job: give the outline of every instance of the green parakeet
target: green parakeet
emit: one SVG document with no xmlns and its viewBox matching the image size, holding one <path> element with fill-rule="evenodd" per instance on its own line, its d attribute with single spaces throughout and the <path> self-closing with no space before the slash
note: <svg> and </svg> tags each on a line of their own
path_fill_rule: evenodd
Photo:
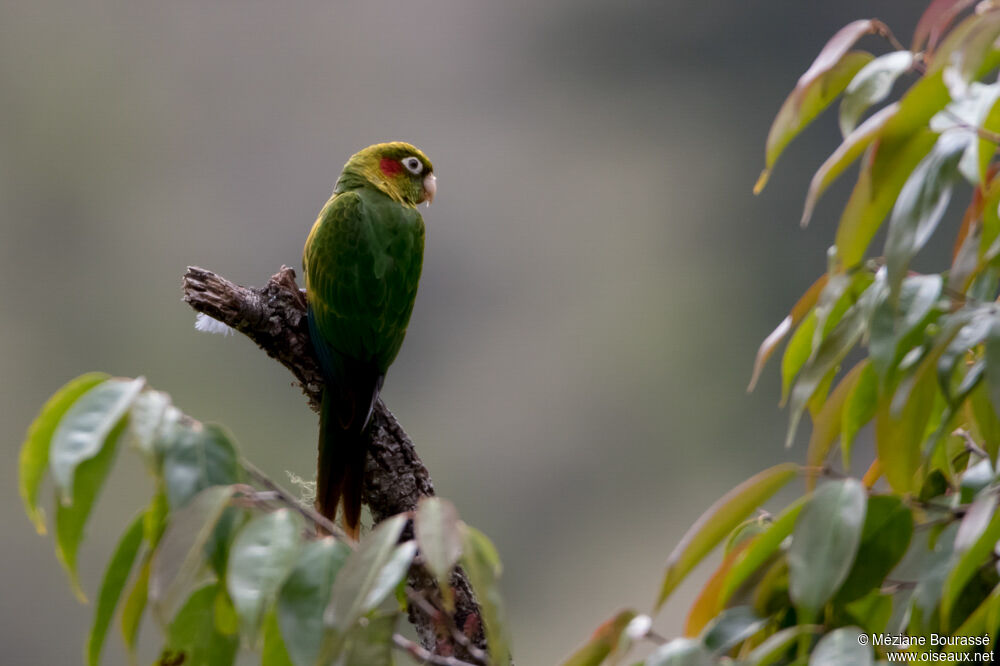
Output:
<svg viewBox="0 0 1000 666">
<path fill-rule="evenodd" d="M 343 503 L 345 531 L 356 537 L 359 529 L 367 440 L 363 435 L 387 371 L 401 347 L 414 303 L 421 271 L 425 230 L 417 205 L 432 200 L 437 187 L 432 164 L 420 150 L 405 142 L 375 144 L 353 155 L 343 169 L 331 197 L 321 211 L 306 241 L 303 257 L 310 335 L 326 382 L 321 405 L 316 505 L 322 515 L 335 520 L 338 504 Z"/>
</svg>

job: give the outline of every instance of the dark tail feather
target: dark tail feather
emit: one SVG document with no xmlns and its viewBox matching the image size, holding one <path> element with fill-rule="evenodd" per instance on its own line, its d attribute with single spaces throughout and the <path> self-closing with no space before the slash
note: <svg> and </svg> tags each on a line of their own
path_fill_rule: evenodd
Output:
<svg viewBox="0 0 1000 666">
<path fill-rule="evenodd" d="M 338 395 L 334 390 L 324 390 L 320 414 L 319 451 L 317 469 L 317 489 L 316 502 L 319 513 L 335 522 L 338 505 L 344 504 L 344 530 L 352 538 L 357 539 L 359 534 L 362 497 L 367 451 L 367 439 L 364 434 L 364 429 L 367 424 L 367 412 L 358 413 L 357 402 L 352 394 Z M 364 410 L 373 401 L 380 382 L 377 378 L 366 381 L 361 393 L 366 396 Z"/>
</svg>

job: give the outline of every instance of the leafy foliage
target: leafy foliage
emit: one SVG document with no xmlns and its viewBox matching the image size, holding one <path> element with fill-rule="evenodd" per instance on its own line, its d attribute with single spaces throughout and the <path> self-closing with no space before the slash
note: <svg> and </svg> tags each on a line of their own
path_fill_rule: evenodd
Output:
<svg viewBox="0 0 1000 666">
<path fill-rule="evenodd" d="M 740 485 L 704 513 L 670 556 L 655 611 L 710 552 L 725 542 L 722 559 L 690 607 L 682 638 L 666 641 L 652 630 L 653 618 L 627 609 L 608 622 L 566 663 L 579 666 L 626 662 L 638 642 L 660 643 L 642 662 L 646 666 L 665 664 L 873 664 L 900 648 L 918 660 L 938 661 L 948 653 L 992 652 L 1000 624 L 1000 532 L 998 451 L 1000 447 L 1000 169 L 995 161 L 1000 125 L 1000 88 L 995 71 L 1000 63 L 1000 6 L 989 1 L 933 0 L 920 20 L 912 49 L 905 49 L 882 22 L 855 20 L 832 37 L 780 108 L 766 141 L 765 168 L 754 189 L 760 193 L 785 146 L 840 97 L 839 122 L 844 141 L 818 169 L 807 192 L 802 224 L 807 223 L 827 188 L 860 158 L 857 181 L 841 215 L 825 270 L 757 351 L 751 389 L 782 342 L 788 340 L 781 362 L 782 400 L 789 408 L 788 446 L 794 443 L 805 415 L 813 422 L 804 467 L 777 466 Z M 937 273 L 917 274 L 910 266 L 945 222 L 952 198 L 969 196 L 950 264 Z M 773 517 L 759 507 L 798 472 L 805 477 L 807 493 Z M 856 442 L 873 434 L 875 455 L 862 479 L 851 477 Z M 875 57 L 854 47 L 866 34 L 882 37 L 891 51 Z M 871 640 L 887 634 L 912 638 L 899 648 Z M 886 242 L 880 253 L 869 246 L 884 226 Z M 908 86 L 894 102 L 888 96 L 905 81 Z M 947 645 L 933 644 L 930 636 L 951 638 Z"/>
<path fill-rule="evenodd" d="M 79 590 L 75 561 L 91 509 L 108 476 L 118 448 L 124 443 L 142 456 L 155 481 L 151 502 L 129 523 L 111 557 L 98 592 L 93 625 L 85 650 L 86 664 L 98 665 L 109 628 L 119 607 L 124 644 L 133 652 L 147 606 L 161 627 L 165 638 L 158 664 L 221 666 L 236 663 L 241 647 L 259 650 L 265 666 L 372 665 L 393 664 L 395 649 L 420 648 L 395 632 L 400 619 L 406 615 L 406 578 L 421 548 L 427 568 L 439 582 L 442 594 L 423 601 L 443 618 L 455 610 L 450 576 L 461 561 L 483 606 L 482 619 L 491 655 L 476 663 L 505 664 L 509 653 L 498 586 L 499 560 L 489 539 L 460 520 L 454 507 L 444 499 L 427 498 L 413 515 L 401 514 L 384 521 L 358 543 L 324 534 L 318 515 L 285 494 L 252 486 L 259 473 L 251 474 L 226 429 L 195 421 L 171 405 L 169 397 L 146 386 L 144 381 L 89 374 L 70 382 L 48 401 L 31 427 L 21 455 L 21 489 L 27 513 L 42 533 L 46 524 L 36 498 L 47 467 L 56 488 L 56 549 L 75 589 Z"/>
</svg>

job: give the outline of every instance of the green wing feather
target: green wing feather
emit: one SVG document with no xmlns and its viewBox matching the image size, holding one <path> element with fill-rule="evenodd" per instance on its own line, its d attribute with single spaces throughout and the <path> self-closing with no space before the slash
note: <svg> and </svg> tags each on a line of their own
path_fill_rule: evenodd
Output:
<svg viewBox="0 0 1000 666">
<path fill-rule="evenodd" d="M 413 307 L 421 270 L 424 240 L 424 223 L 415 208 L 399 204 L 378 191 L 363 188 L 335 194 L 323 209 L 309 237 L 304 252 L 307 292 L 317 328 L 326 344 L 337 354 L 359 361 L 372 362 L 383 375 L 396 356 L 402 343 Z"/>
</svg>

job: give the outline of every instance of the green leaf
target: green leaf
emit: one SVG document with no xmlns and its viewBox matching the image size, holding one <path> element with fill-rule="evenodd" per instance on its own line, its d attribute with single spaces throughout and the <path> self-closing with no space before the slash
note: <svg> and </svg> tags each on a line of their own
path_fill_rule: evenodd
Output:
<svg viewBox="0 0 1000 666">
<path fill-rule="evenodd" d="M 928 129 L 919 130 L 896 141 L 887 141 L 884 137 L 893 127 L 893 122 L 903 114 L 905 107 L 901 106 L 895 115 L 887 121 L 882 133 L 883 139 L 871 146 L 863 159 L 858 179 L 841 216 L 836 235 L 837 258 L 841 266 L 848 268 L 862 263 L 869 244 L 896 201 L 900 191 L 910 174 L 935 143 L 937 136 Z M 920 86 L 919 82 L 911 90 L 911 94 Z"/>
<path fill-rule="evenodd" d="M 678 638 L 660 646 L 649 655 L 644 662 L 645 666 L 714 666 L 715 662 L 711 655 L 702 645 L 699 641 L 686 638 Z"/>
<path fill-rule="evenodd" d="M 766 183 L 770 171 L 785 148 L 793 138 L 840 95 L 861 68 L 871 61 L 873 56 L 867 53 L 849 50 L 863 35 L 885 29 L 885 25 L 873 20 L 859 20 L 849 24 L 836 33 L 826 44 L 808 70 L 801 76 L 792 92 L 786 99 L 771 126 L 766 143 L 765 169 L 754 189 L 755 193 L 761 191 Z"/>
<path fill-rule="evenodd" d="M 282 584 L 295 565 L 300 543 L 299 537 L 302 527 L 298 515 L 287 509 L 280 510 L 253 518 L 238 532 L 229 550 L 226 582 L 228 592 L 242 624 L 242 633 L 252 641 L 257 634 L 267 609 L 274 601 Z"/>
<path fill-rule="evenodd" d="M 585 644 L 563 663 L 562 666 L 598 666 L 617 649 L 622 635 L 628 625 L 638 615 L 632 610 L 623 610 L 597 628 Z"/>
<path fill-rule="evenodd" d="M 46 532 L 44 513 L 37 503 L 38 492 L 45 470 L 48 466 L 51 441 L 59 422 L 74 403 L 84 394 L 109 378 L 105 373 L 89 373 L 76 378 L 59 389 L 45 404 L 29 428 L 20 452 L 19 467 L 20 493 L 28 515 L 41 535 Z"/>
<path fill-rule="evenodd" d="M 867 503 L 866 492 L 861 483 L 853 479 L 822 484 L 808 501 L 797 519 L 792 542 L 788 555 L 790 595 L 794 603 L 807 614 L 814 617 L 827 601 L 835 594 L 849 574 L 860 544 Z"/>
<path fill-rule="evenodd" d="M 749 606 L 737 606 L 724 610 L 706 627 L 701 636 L 703 645 L 716 654 L 724 654 L 738 644 L 750 638 L 766 626 L 769 620 L 761 617 Z"/>
<path fill-rule="evenodd" d="M 125 423 L 120 420 L 117 426 L 107 435 L 105 443 L 96 456 L 83 461 L 75 470 L 75 479 L 71 504 L 57 500 L 55 520 L 57 556 L 69 575 L 70 581 L 76 595 L 82 602 L 87 600 L 79 584 L 77 569 L 77 554 L 90 513 L 114 460 L 118 440 Z"/>
<path fill-rule="evenodd" d="M 951 612 L 959 595 L 977 570 L 989 562 L 989 557 L 1000 537 L 1000 513 L 995 512 L 996 501 L 983 498 L 977 510 L 973 512 L 980 500 L 975 503 L 967 516 L 963 520 L 955 539 L 955 563 L 944 582 L 941 601 L 941 615 L 942 625 L 945 630 L 950 627 Z M 990 509 L 992 514 L 988 523 L 982 526 L 985 509 Z"/>
<path fill-rule="evenodd" d="M 105 447 L 111 433 L 122 420 L 146 381 L 140 378 L 132 381 L 113 379 L 105 381 L 84 394 L 71 405 L 60 420 L 53 434 L 50 451 L 50 467 L 53 479 L 64 504 L 69 503 L 74 496 L 73 489 L 75 472 L 80 464 L 95 457 Z"/>
<path fill-rule="evenodd" d="M 986 337 L 984 355 L 986 362 L 985 376 L 990 398 L 995 414 L 1000 415 L 1000 319 L 994 319 L 991 324 Z"/>
<path fill-rule="evenodd" d="M 688 530 L 668 558 L 666 570 L 656 605 L 658 610 L 684 577 L 734 529 L 748 517 L 758 507 L 791 480 L 798 473 L 798 466 L 791 463 L 783 463 L 763 471 L 732 489 L 710 507 Z"/>
<path fill-rule="evenodd" d="M 989 84 L 973 83 L 964 96 L 952 102 L 945 110 L 932 118 L 931 127 L 934 131 L 950 132 L 967 138 L 968 143 L 959 162 L 958 169 L 970 184 L 976 186 L 981 184 L 986 165 L 982 165 L 979 153 L 980 141 L 974 128 L 981 127 L 1000 97 L 1000 84 Z M 995 147 L 987 142 L 989 155 Z"/>
<path fill-rule="evenodd" d="M 162 434 L 161 430 L 171 408 L 171 401 L 169 395 L 163 392 L 152 390 L 146 390 L 139 394 L 132 405 L 129 417 L 129 441 L 150 460 L 154 457 L 156 444 Z"/>
<path fill-rule="evenodd" d="M 261 666 L 294 666 L 287 650 L 280 631 L 276 614 L 272 611 L 268 613 L 264 621 L 263 630 L 263 637 L 261 653 Z M 311 663 L 315 665 L 315 660 Z"/>
<path fill-rule="evenodd" d="M 450 583 L 450 574 L 462 554 L 462 536 L 458 526 L 459 520 L 458 512 L 451 502 L 437 497 L 426 497 L 419 502 L 415 518 L 415 535 L 425 566 L 437 579 L 447 610 L 453 610 L 454 601 Z"/>
<path fill-rule="evenodd" d="M 944 81 L 955 96 L 964 94 L 967 85 L 978 78 L 984 68 L 992 68 L 987 60 L 995 42 L 1000 35 L 1000 15 L 995 12 L 976 13 L 957 26 L 938 49 L 932 62 L 932 69 L 943 68 Z"/>
<path fill-rule="evenodd" d="M 790 417 L 789 429 L 786 439 L 786 447 L 790 447 L 794 440 L 795 434 L 802 415 L 808 403 L 827 375 L 834 370 L 860 338 L 866 327 L 867 319 L 867 298 L 863 298 L 848 309 L 840 321 L 823 341 L 803 367 L 791 392 L 789 407 Z M 874 286 L 866 295 L 876 289 Z"/>
<path fill-rule="evenodd" d="M 853 567 L 836 596 L 837 603 L 846 603 L 860 598 L 879 586 L 904 555 L 909 545 L 913 530 L 913 521 L 911 512 L 898 497 L 889 495 L 877 495 L 869 498 L 860 543 Z"/>
<path fill-rule="evenodd" d="M 958 525 L 952 523 L 939 534 L 933 536 L 929 530 L 917 530 L 904 559 L 891 574 L 902 580 L 916 580 L 917 584 L 912 595 L 914 613 L 929 618 L 940 601 L 944 581 L 951 569 L 954 540 Z"/>
<path fill-rule="evenodd" d="M 148 585 L 151 568 L 151 559 L 148 554 L 145 560 L 123 606 L 120 620 L 123 639 L 128 650 L 134 661 L 139 630 L 147 601 Z"/>
<path fill-rule="evenodd" d="M 844 469 L 850 469 L 850 456 L 854 440 L 861 428 L 865 426 L 875 415 L 878 401 L 878 377 L 872 363 L 866 363 L 855 385 L 848 396 L 842 413 L 841 436 L 841 448 Z"/>
<path fill-rule="evenodd" d="M 814 307 L 830 276 L 825 272 L 813 283 L 799 299 L 785 318 L 765 339 L 758 349 L 750 382 L 747 391 L 753 391 L 767 361 L 780 343 L 793 327 L 798 325 Z"/>
<path fill-rule="evenodd" d="M 125 586 L 143 540 L 143 513 L 140 513 L 133 521 L 123 534 L 108 564 L 102 581 L 92 627 L 89 635 L 87 647 L 87 665 L 97 666 L 107 632 L 118 604 L 119 599 Z"/>
<path fill-rule="evenodd" d="M 945 653 L 967 652 L 974 651 L 976 645 L 991 645 L 995 639 L 1000 621 L 1000 585 L 997 585 L 991 592 L 957 629 L 951 635 L 958 637 L 962 636 L 973 637 L 974 641 L 967 641 L 968 645 L 962 645 L 963 641 L 957 641 L 948 645 L 945 649 Z"/>
<path fill-rule="evenodd" d="M 789 649 L 805 636 L 820 632 L 822 627 L 815 625 L 795 625 L 781 630 L 771 635 L 747 655 L 746 662 L 749 666 L 768 666 L 777 662 L 787 655 Z"/>
<path fill-rule="evenodd" d="M 792 533 L 797 518 L 805 503 L 806 498 L 800 498 L 781 513 L 764 532 L 757 536 L 749 546 L 739 554 L 732 564 L 722 585 L 720 596 L 720 603 L 725 604 L 737 590 L 742 585 L 779 550 L 782 543 L 788 535 Z"/>
<path fill-rule="evenodd" d="M 386 588 L 386 578 L 382 571 L 398 558 L 397 543 L 407 520 L 406 516 L 401 514 L 385 520 L 363 539 L 356 550 L 348 558 L 334 581 L 331 600 L 325 611 L 324 620 L 326 624 L 340 631 L 346 631 L 363 615 L 373 609 L 384 597 L 379 598 L 381 593 L 388 594 L 398 581 L 393 582 Z"/>
<path fill-rule="evenodd" d="M 812 653 L 809 662 L 809 666 L 844 666 L 848 664 L 852 666 L 873 666 L 874 662 L 871 648 L 866 641 L 862 641 L 863 632 L 853 627 L 846 627 L 832 631 L 821 638 Z"/>
<path fill-rule="evenodd" d="M 811 218 L 819 198 L 829 187 L 872 143 L 878 136 L 886 123 L 898 110 L 899 104 L 895 103 L 880 110 L 846 136 L 844 140 L 819 168 L 811 179 L 800 225 L 805 227 Z"/>
<path fill-rule="evenodd" d="M 823 466 L 831 447 L 839 434 L 843 419 L 842 414 L 848 397 L 852 392 L 864 369 L 868 367 L 867 360 L 863 360 L 846 373 L 838 385 L 825 401 L 820 411 L 814 419 L 813 428 L 807 451 L 807 467 L 818 469 Z M 807 476 L 807 488 L 811 489 L 814 485 L 817 474 L 811 471 Z"/>
<path fill-rule="evenodd" d="M 393 642 L 392 637 L 395 631 L 397 614 L 376 614 L 366 617 L 350 631 L 346 639 L 346 646 L 341 663 L 350 666 L 354 665 L 363 666 L 393 666 Z"/>
<path fill-rule="evenodd" d="M 795 378 L 812 354 L 812 345 L 817 325 L 817 319 L 814 311 L 807 315 L 790 339 L 781 361 L 782 387 L 782 405 L 786 401 Z"/>
<path fill-rule="evenodd" d="M 878 404 L 875 420 L 876 451 L 880 466 L 890 486 L 898 492 L 908 492 L 915 489 L 915 474 L 921 463 L 921 445 L 933 405 L 936 388 L 933 371 L 933 356 L 922 363 L 913 376 L 908 394 L 902 407 L 898 414 L 893 414 L 892 403 L 887 396 Z M 900 398 L 905 391 L 902 385 L 897 389 L 896 397 Z"/>
<path fill-rule="evenodd" d="M 480 605 L 488 647 L 494 664 L 504 666 L 509 663 L 509 642 L 501 597 L 498 584 L 501 568 L 499 556 L 492 542 L 481 532 L 470 526 L 463 524 L 463 548 L 462 563 Z"/>
<path fill-rule="evenodd" d="M 232 486 L 213 486 L 202 491 L 189 503 L 171 516 L 170 521 L 152 561 L 148 595 L 164 619 L 171 617 L 173 610 L 188 592 L 198 584 L 200 575 L 206 568 L 204 548 L 235 491 Z"/>
<path fill-rule="evenodd" d="M 900 191 L 891 215 L 885 247 L 886 263 L 891 302 L 895 303 L 901 284 L 908 270 L 910 261 L 925 244 L 938 225 L 949 203 L 953 186 L 959 175 L 957 167 L 963 151 L 969 145 L 970 135 L 958 132 L 946 132 L 940 136 L 930 153 L 917 165 Z"/>
<path fill-rule="evenodd" d="M 351 552 L 351 548 L 344 543 L 329 537 L 306 544 L 299 554 L 297 562 L 280 589 L 277 604 L 277 618 L 289 655 L 296 666 L 314 666 L 321 651 L 323 634 L 323 613 L 329 602 L 332 585 L 338 573 Z"/>
<path fill-rule="evenodd" d="M 164 452 L 162 472 L 171 509 L 175 511 L 183 506 L 200 491 L 211 486 L 221 486 L 236 483 L 240 480 L 236 453 L 230 438 L 222 427 L 210 424 L 175 428 L 163 442 Z"/>
<path fill-rule="evenodd" d="M 944 287 L 944 282 L 940 275 L 911 276 L 904 279 L 897 303 L 893 303 L 887 292 L 880 293 L 874 304 L 870 333 L 869 354 L 873 367 L 883 379 L 889 377 L 902 355 L 909 351 L 908 343 L 915 343 L 917 338 L 922 335 L 927 322 L 939 301 Z"/>
<path fill-rule="evenodd" d="M 170 624 L 168 630 L 167 647 L 161 660 L 167 663 L 181 663 L 185 666 L 226 666 L 234 663 L 239 644 L 237 635 L 228 636 L 218 632 L 213 618 L 214 602 L 219 587 L 218 583 L 202 587 L 190 596 Z M 183 659 L 177 660 L 181 654 Z M 171 657 L 175 661 L 167 661 Z"/>
<path fill-rule="evenodd" d="M 868 108 L 886 99 L 899 76 L 908 71 L 914 64 L 914 54 L 906 49 L 882 55 L 865 65 L 855 76 L 845 90 L 839 111 L 839 124 L 842 135 L 847 138 L 856 126 L 858 120 Z"/>
</svg>

